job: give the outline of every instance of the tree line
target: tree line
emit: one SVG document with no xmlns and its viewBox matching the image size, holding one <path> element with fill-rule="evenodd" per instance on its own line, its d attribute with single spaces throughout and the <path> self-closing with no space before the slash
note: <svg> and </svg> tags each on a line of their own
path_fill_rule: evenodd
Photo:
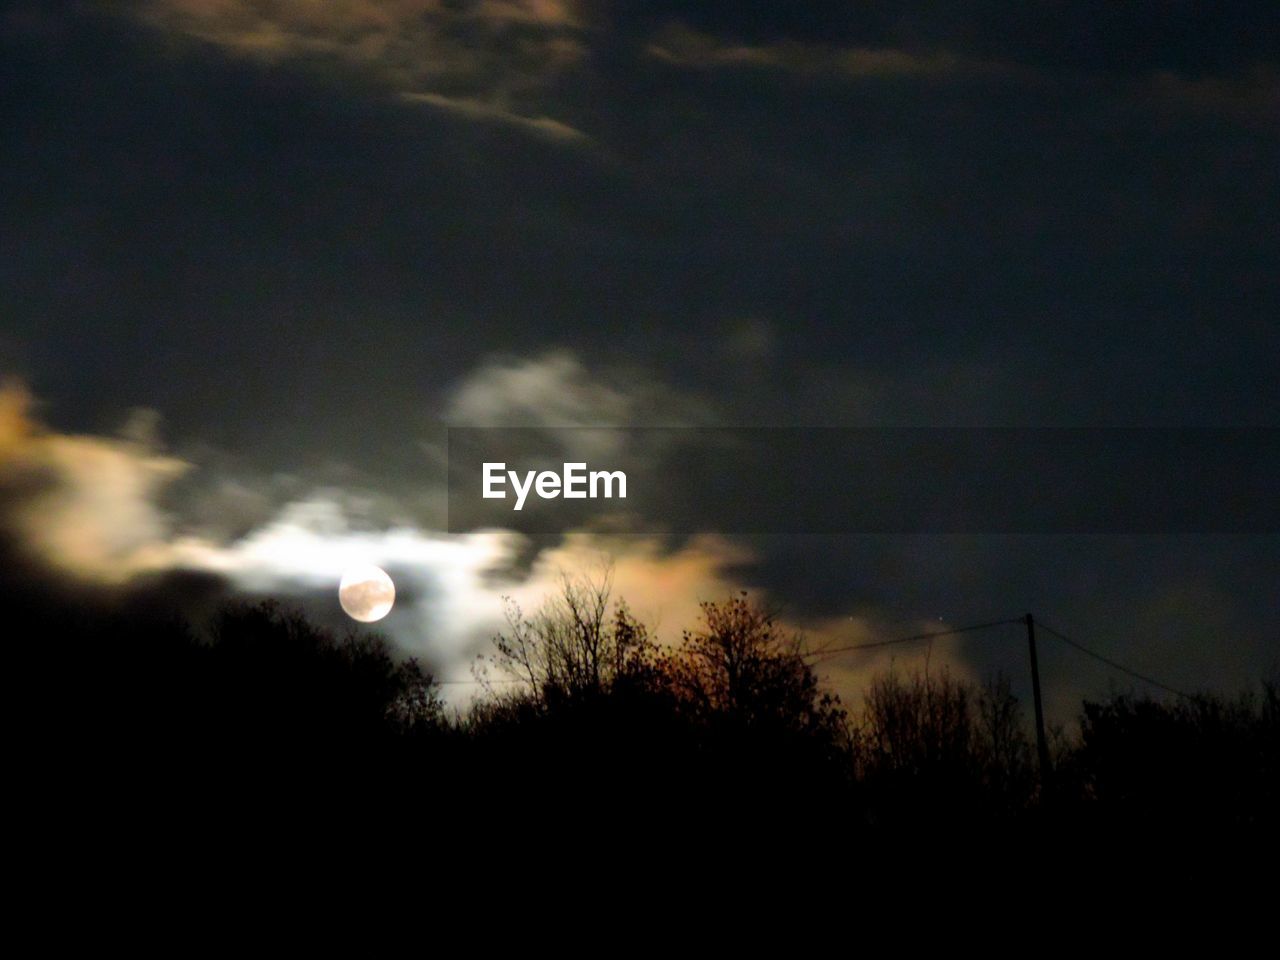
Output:
<svg viewBox="0 0 1280 960">
<path fill-rule="evenodd" d="M 1076 730 L 1055 735 L 1051 771 L 1039 771 L 1022 705 L 1001 676 L 973 684 L 943 671 L 887 671 L 872 679 L 860 704 L 846 705 L 820 683 L 799 637 L 744 593 L 702 603 L 700 620 L 671 645 L 658 642 L 603 578 L 566 577 L 557 593 L 531 612 L 508 603 L 506 626 L 476 665 L 481 693 L 466 712 L 448 710 L 435 680 L 417 661 L 400 659 L 386 639 L 367 631 L 338 634 L 277 603 L 227 603 L 203 626 L 164 610 L 121 610 L 99 615 L 48 610 L 32 630 L 22 676 L 22 726 L 37 782 L 49 786 L 53 808 L 93 806 L 95 816 L 135 818 L 139 801 L 163 820 L 181 815 L 231 823 L 250 816 L 292 826 L 407 811 L 432 823 L 465 822 L 473 835 L 508 841 L 685 835 L 784 844 L 817 832 L 850 844 L 949 831 L 1008 837 L 1055 832 L 1207 834 L 1212 831 L 1275 832 L 1279 797 L 1278 684 L 1269 680 L 1250 692 L 1164 702 L 1125 691 L 1082 703 Z"/>
</svg>

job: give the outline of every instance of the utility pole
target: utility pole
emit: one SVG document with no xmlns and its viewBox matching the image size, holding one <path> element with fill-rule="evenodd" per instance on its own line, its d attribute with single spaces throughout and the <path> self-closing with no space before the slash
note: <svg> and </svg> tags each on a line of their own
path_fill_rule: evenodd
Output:
<svg viewBox="0 0 1280 960">
<path fill-rule="evenodd" d="M 1033 691 L 1035 725 L 1036 731 L 1040 775 L 1042 788 L 1047 782 L 1051 772 L 1048 747 L 1045 733 L 1042 700 L 1035 637 L 1034 620 L 1031 614 L 1027 613 L 1024 619 L 1027 630 Z"/>
</svg>

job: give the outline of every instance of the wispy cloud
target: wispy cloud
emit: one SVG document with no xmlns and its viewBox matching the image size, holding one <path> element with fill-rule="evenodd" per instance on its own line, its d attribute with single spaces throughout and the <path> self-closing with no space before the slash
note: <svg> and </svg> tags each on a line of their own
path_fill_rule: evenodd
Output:
<svg viewBox="0 0 1280 960">
<path fill-rule="evenodd" d="M 324 615 L 326 595 L 336 619 L 336 586 L 347 567 L 370 562 L 385 567 L 396 580 L 400 603 L 380 626 L 405 652 L 423 657 L 464 694 L 472 690 L 471 663 L 503 623 L 502 596 L 512 595 L 531 608 L 557 587 L 560 573 L 584 567 L 606 550 L 619 558 L 617 587 L 639 610 L 656 615 L 673 614 L 681 627 L 691 620 L 698 600 L 727 591 L 731 583 L 719 571 L 746 558 L 742 551 L 718 542 L 691 544 L 669 556 L 658 541 L 632 537 L 607 541 L 579 534 L 529 557 L 529 544 L 517 533 L 493 529 L 455 536 L 406 520 L 372 525 L 353 508 L 350 490 L 322 489 L 304 491 L 238 537 L 225 538 L 185 522 L 180 503 L 173 514 L 161 506 L 172 482 L 201 467 L 159 448 L 157 414 L 134 415 L 119 436 L 68 435 L 46 427 L 35 417 L 33 397 L 21 385 L 0 388 L 0 535 L 18 546 L 26 560 L 69 583 L 120 589 L 178 570 L 217 574 L 238 594 L 293 598 Z M 481 422 L 501 422 L 518 415 L 536 424 L 622 421 L 652 407 L 651 383 L 615 389 L 600 382 L 570 354 L 560 353 L 529 361 L 486 364 L 456 385 L 451 413 Z"/>
<path fill-rule="evenodd" d="M 373 562 L 393 571 L 405 599 L 383 626 L 405 652 L 423 656 L 447 674 L 466 675 L 471 656 L 501 621 L 500 589 L 490 581 L 523 580 L 514 573 L 521 548 L 520 537 L 496 530 L 455 537 L 403 524 L 371 530 L 352 523 L 341 500 L 318 493 L 285 505 L 275 516 L 230 542 L 183 530 L 182 523 L 159 506 L 166 486 L 195 465 L 154 450 L 150 439 L 61 434 L 42 425 L 32 414 L 32 397 L 22 386 L 11 384 L 0 390 L 0 534 L 18 548 L 23 559 L 72 584 L 127 590 L 133 582 L 175 571 L 196 571 L 218 575 L 239 592 L 309 601 L 334 590 L 347 567 Z"/>
<path fill-rule="evenodd" d="M 493 104 L 470 98 L 455 98 L 427 92 L 404 92 L 400 96 L 405 103 L 423 104 L 464 118 L 509 126 L 549 140 L 583 143 L 590 141 L 589 135 L 576 128 L 546 116 L 528 117 L 516 114 Z"/>
<path fill-rule="evenodd" d="M 481 364 L 453 387 L 444 415 L 450 425 L 481 427 L 521 427 L 704 426 L 717 422 L 718 412 L 704 396 L 682 390 L 649 371 L 633 367 L 589 368 L 574 351 L 553 349 L 531 357 L 494 357 Z"/>
<path fill-rule="evenodd" d="M 654 36 L 644 49 L 649 57 L 682 68 L 704 70 L 728 68 L 755 68 L 810 75 L 836 75 L 852 78 L 925 76 L 960 72 L 977 73 L 1009 72 L 1011 66 L 963 57 L 944 51 L 911 51 L 904 48 L 810 43 L 787 39 L 754 44 L 745 44 L 722 39 L 677 23 L 667 25 Z"/>
<path fill-rule="evenodd" d="M 244 0 L 146 0 L 136 14 L 145 22 L 163 32 L 209 42 L 236 54 L 274 62 L 301 59 L 329 58 L 360 69 L 394 89 L 416 89 L 445 82 L 462 89 L 530 89 L 580 59 L 583 51 L 579 36 L 583 24 L 577 4 L 568 0 L 481 0 L 459 4 L 435 0 L 285 0 L 268 4 Z"/>
</svg>

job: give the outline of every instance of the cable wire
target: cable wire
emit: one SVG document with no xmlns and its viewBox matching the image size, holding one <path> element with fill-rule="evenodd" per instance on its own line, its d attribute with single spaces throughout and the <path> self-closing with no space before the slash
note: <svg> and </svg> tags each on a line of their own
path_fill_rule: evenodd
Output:
<svg viewBox="0 0 1280 960">
<path fill-rule="evenodd" d="M 1070 638 L 1036 618 L 1033 622 L 1047 633 L 1077 650 L 1107 665 L 1120 672 L 1142 681 L 1152 686 L 1186 699 L 1193 700 L 1198 699 L 1196 695 L 1187 693 L 1123 665 L 1107 657 L 1092 650 L 1080 643 Z"/>
<path fill-rule="evenodd" d="M 925 632 L 896 638 L 819 649 L 802 654 L 806 658 L 824 658 L 842 653 L 873 649 L 958 635 L 1006 625 L 1023 624 L 1025 618 L 1020 617 L 989 621 L 946 630 Z M 1164 691 L 1189 700 L 1198 699 L 1196 695 L 1188 693 L 1128 667 L 1091 649 L 1036 618 L 1033 622 L 1046 633 L 1084 654 L 1124 674 Z M 527 684 L 529 680 L 514 678 L 495 678 L 466 680 L 438 680 L 441 685 L 470 684 L 476 685 L 517 684 Z"/>
<path fill-rule="evenodd" d="M 806 657 L 823 657 L 845 652 L 878 648 L 905 643 L 950 636 L 1006 625 L 1017 624 L 1023 622 L 1019 617 L 980 623 L 947 630 L 929 632 L 880 641 L 873 641 L 836 647 L 831 647 L 805 654 Z"/>
</svg>

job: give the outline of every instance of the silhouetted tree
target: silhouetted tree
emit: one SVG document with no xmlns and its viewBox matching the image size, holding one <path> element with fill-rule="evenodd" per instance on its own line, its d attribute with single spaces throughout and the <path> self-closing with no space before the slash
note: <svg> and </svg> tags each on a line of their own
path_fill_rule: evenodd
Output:
<svg viewBox="0 0 1280 960">
<path fill-rule="evenodd" d="M 1036 771 L 1034 753 L 1019 700 L 1013 695 L 1008 677 L 999 673 L 987 679 L 978 692 L 977 701 L 978 721 L 974 751 L 981 768 L 983 780 L 991 801 L 1007 809 L 1016 809 L 1025 805 L 1036 787 Z"/>
<path fill-rule="evenodd" d="M 446 720 L 436 682 L 416 661 L 400 659 L 382 637 L 361 630 L 337 634 L 278 604 L 224 603 L 212 619 L 181 617 L 163 590 L 125 599 L 90 590 L 70 598 L 51 589 L 9 589 L 20 703 L 17 756 L 41 791 L 41 807 L 100 836 L 191 833 L 275 839 L 286 828 L 322 848 L 341 832 L 372 833 L 369 811 L 407 809 L 427 823 L 475 822 L 516 849 L 561 849 L 574 841 L 613 852 L 662 845 L 705 851 L 711 841 L 750 859 L 765 849 L 798 850 L 820 812 L 824 842 L 865 853 L 878 837 L 901 847 L 905 836 L 1037 837 L 1074 843 L 1088 838 L 1261 836 L 1277 827 L 1280 705 L 1274 680 L 1250 697 L 1205 696 L 1166 702 L 1121 693 L 1083 706 L 1079 730 L 1061 747 L 1051 799 L 1038 797 L 1026 719 L 1003 677 L 978 686 L 941 673 L 877 676 L 854 724 L 809 668 L 800 638 L 743 595 L 703 605 L 700 623 L 666 648 L 611 594 L 612 579 L 565 577 L 559 592 L 527 619 L 515 611 L 489 665 L 520 684 L 493 687 L 469 713 Z M 224 594 L 185 580 L 179 590 L 210 611 Z"/>
<path fill-rule="evenodd" d="M 621 682 L 640 683 L 651 671 L 657 649 L 645 626 L 634 618 L 623 600 L 611 604 L 613 572 L 609 565 L 595 576 L 562 575 L 559 592 L 546 600 L 531 616 L 526 616 L 517 603 L 506 599 L 507 630 L 494 638 L 495 651 L 488 662 L 495 666 L 502 678 L 523 681 L 534 700 L 542 703 L 602 694 Z"/>
<path fill-rule="evenodd" d="M 917 671 L 905 676 L 892 670 L 873 679 L 855 728 L 855 755 L 860 780 L 868 786 L 875 818 L 911 816 L 925 812 L 935 817 L 968 816 L 976 810 L 992 816 L 1024 808 L 1030 802 L 1034 781 L 1031 749 L 1019 706 L 1006 679 L 997 676 L 980 687 L 958 680 L 945 669 L 935 673 Z"/>
<path fill-rule="evenodd" d="M 1079 741 L 1063 768 L 1092 817 L 1118 827 L 1147 830 L 1168 828 L 1182 830 L 1229 829 L 1275 822 L 1277 786 L 1280 771 L 1277 767 L 1276 693 L 1274 684 L 1264 684 L 1260 696 L 1248 694 L 1233 699 L 1209 694 L 1167 702 L 1120 693 L 1104 702 L 1084 702 Z"/>
<path fill-rule="evenodd" d="M 444 704 L 440 696 L 439 687 L 432 675 L 424 670 L 416 659 L 411 658 L 398 664 L 393 678 L 395 693 L 387 704 L 385 714 L 394 729 L 402 734 L 417 735 L 438 730 L 444 722 Z"/>
<path fill-rule="evenodd" d="M 703 627 L 684 633 L 680 647 L 663 655 L 660 669 L 682 708 L 702 720 L 750 728 L 757 727 L 798 732 L 818 732 L 838 739 L 846 716 L 837 697 L 820 689 L 817 677 L 803 657 L 802 636 L 781 630 L 773 614 L 750 602 L 745 592 L 721 602 L 701 603 Z"/>
</svg>

